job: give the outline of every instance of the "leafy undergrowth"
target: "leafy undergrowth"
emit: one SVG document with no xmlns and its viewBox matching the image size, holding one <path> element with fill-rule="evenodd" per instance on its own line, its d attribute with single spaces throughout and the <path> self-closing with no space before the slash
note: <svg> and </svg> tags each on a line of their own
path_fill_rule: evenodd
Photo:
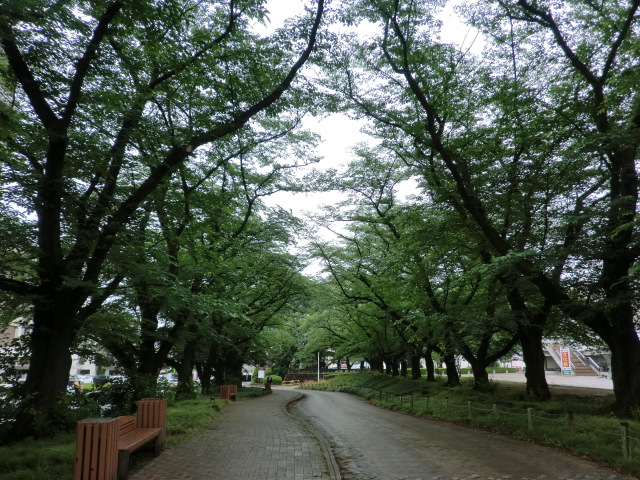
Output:
<svg viewBox="0 0 640 480">
<path fill-rule="evenodd" d="M 483 391 L 472 390 L 472 379 L 465 378 L 459 387 L 445 387 L 445 378 L 439 378 L 434 382 L 401 378 L 380 374 L 359 372 L 328 377 L 324 382 L 304 385 L 300 388 L 340 391 L 360 395 L 376 405 L 410 414 L 507 434 L 523 439 L 556 446 L 616 469 L 625 474 L 640 476 L 640 423 L 635 420 L 623 419 L 628 425 L 628 458 L 623 454 L 624 442 L 621 420 L 610 412 L 614 399 L 613 394 L 590 395 L 588 389 L 566 389 L 547 401 L 540 401 L 527 394 L 523 384 L 490 382 Z"/>
<path fill-rule="evenodd" d="M 0 447 L 0 479 L 5 480 L 67 480 L 72 477 L 75 453 L 75 433 L 63 433 L 47 439 L 29 439 Z M 213 401 L 208 397 L 202 396 L 196 399 L 169 402 L 167 410 L 167 446 L 171 447 L 179 444 L 195 432 L 214 421 L 221 410 L 230 401 L 217 399 Z M 237 400 L 260 396 L 271 393 L 260 388 L 238 388 Z M 140 451 L 132 456 L 132 468 L 151 457 L 151 452 Z"/>
</svg>

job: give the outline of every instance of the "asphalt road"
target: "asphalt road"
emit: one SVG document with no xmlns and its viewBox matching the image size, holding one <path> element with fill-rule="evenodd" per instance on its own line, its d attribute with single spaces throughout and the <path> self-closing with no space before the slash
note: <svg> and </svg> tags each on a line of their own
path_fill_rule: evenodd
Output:
<svg viewBox="0 0 640 480">
<path fill-rule="evenodd" d="M 315 391 L 305 391 L 303 399 L 294 405 L 293 412 L 318 434 L 330 447 L 340 467 L 343 480 L 438 480 L 541 479 L 572 479 L 609 480 L 626 478 L 611 470 L 566 454 L 558 450 L 520 441 L 504 436 L 444 423 L 422 419 L 375 407 L 358 397 L 342 393 Z"/>
</svg>

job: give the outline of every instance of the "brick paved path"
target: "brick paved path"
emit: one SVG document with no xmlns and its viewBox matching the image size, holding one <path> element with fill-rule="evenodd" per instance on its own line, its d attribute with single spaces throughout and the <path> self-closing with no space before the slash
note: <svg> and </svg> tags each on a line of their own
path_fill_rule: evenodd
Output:
<svg viewBox="0 0 640 480">
<path fill-rule="evenodd" d="M 295 390 L 284 388 L 273 388 L 273 395 L 240 401 L 224 408 L 222 416 L 215 422 L 180 445 L 164 451 L 159 457 L 150 460 L 130 475 L 130 480 L 206 480 L 215 479 L 306 480 L 311 479 L 340 480 L 336 465 L 326 447 L 297 420 L 284 410 L 284 405 L 301 395 Z"/>
</svg>

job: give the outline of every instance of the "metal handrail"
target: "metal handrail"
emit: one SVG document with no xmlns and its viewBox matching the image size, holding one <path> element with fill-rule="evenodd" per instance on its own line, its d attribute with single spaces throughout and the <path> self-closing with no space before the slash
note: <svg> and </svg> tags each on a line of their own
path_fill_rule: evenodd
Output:
<svg viewBox="0 0 640 480">
<path fill-rule="evenodd" d="M 591 367 L 595 372 L 599 374 L 602 373 L 602 368 L 590 357 L 585 357 L 581 352 L 575 351 L 575 352 L 580 360 L 587 366 Z"/>
<path fill-rule="evenodd" d="M 556 362 L 559 367 L 561 364 L 561 358 L 560 354 L 558 350 L 555 346 L 555 344 L 547 343 L 545 343 L 546 349 L 551 355 Z"/>
</svg>

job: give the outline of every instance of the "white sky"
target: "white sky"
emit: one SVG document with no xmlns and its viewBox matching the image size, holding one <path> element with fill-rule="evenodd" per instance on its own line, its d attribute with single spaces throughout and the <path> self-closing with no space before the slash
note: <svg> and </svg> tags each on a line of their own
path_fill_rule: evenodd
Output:
<svg viewBox="0 0 640 480">
<path fill-rule="evenodd" d="M 323 140 L 316 152 L 323 159 L 313 167 L 319 169 L 339 168 L 347 164 L 352 157 L 351 150 L 356 144 L 369 141 L 369 137 L 360 131 L 362 124 L 341 114 L 333 114 L 325 118 L 308 118 L 305 122 L 305 127 L 320 134 Z M 265 200 L 269 206 L 279 205 L 283 208 L 290 211 L 299 218 L 304 219 L 306 213 L 317 211 L 320 205 L 335 203 L 339 197 L 337 193 L 308 194 L 280 192 Z M 449 0 L 439 17 L 445 24 L 441 34 L 441 41 L 458 44 L 462 48 L 467 48 L 475 36 L 468 27 L 460 22 L 453 10 L 454 5 L 463 3 L 463 0 Z M 281 27 L 286 19 L 302 12 L 304 3 L 302 0 L 268 0 L 267 5 L 270 23 L 267 27 L 258 27 L 258 32 L 264 28 L 264 32 Z M 316 233 L 323 238 L 332 238 L 332 233 L 320 230 Z M 317 265 L 307 269 L 304 273 L 314 273 L 318 270 Z M 474 44 L 474 51 L 481 46 Z"/>
</svg>

